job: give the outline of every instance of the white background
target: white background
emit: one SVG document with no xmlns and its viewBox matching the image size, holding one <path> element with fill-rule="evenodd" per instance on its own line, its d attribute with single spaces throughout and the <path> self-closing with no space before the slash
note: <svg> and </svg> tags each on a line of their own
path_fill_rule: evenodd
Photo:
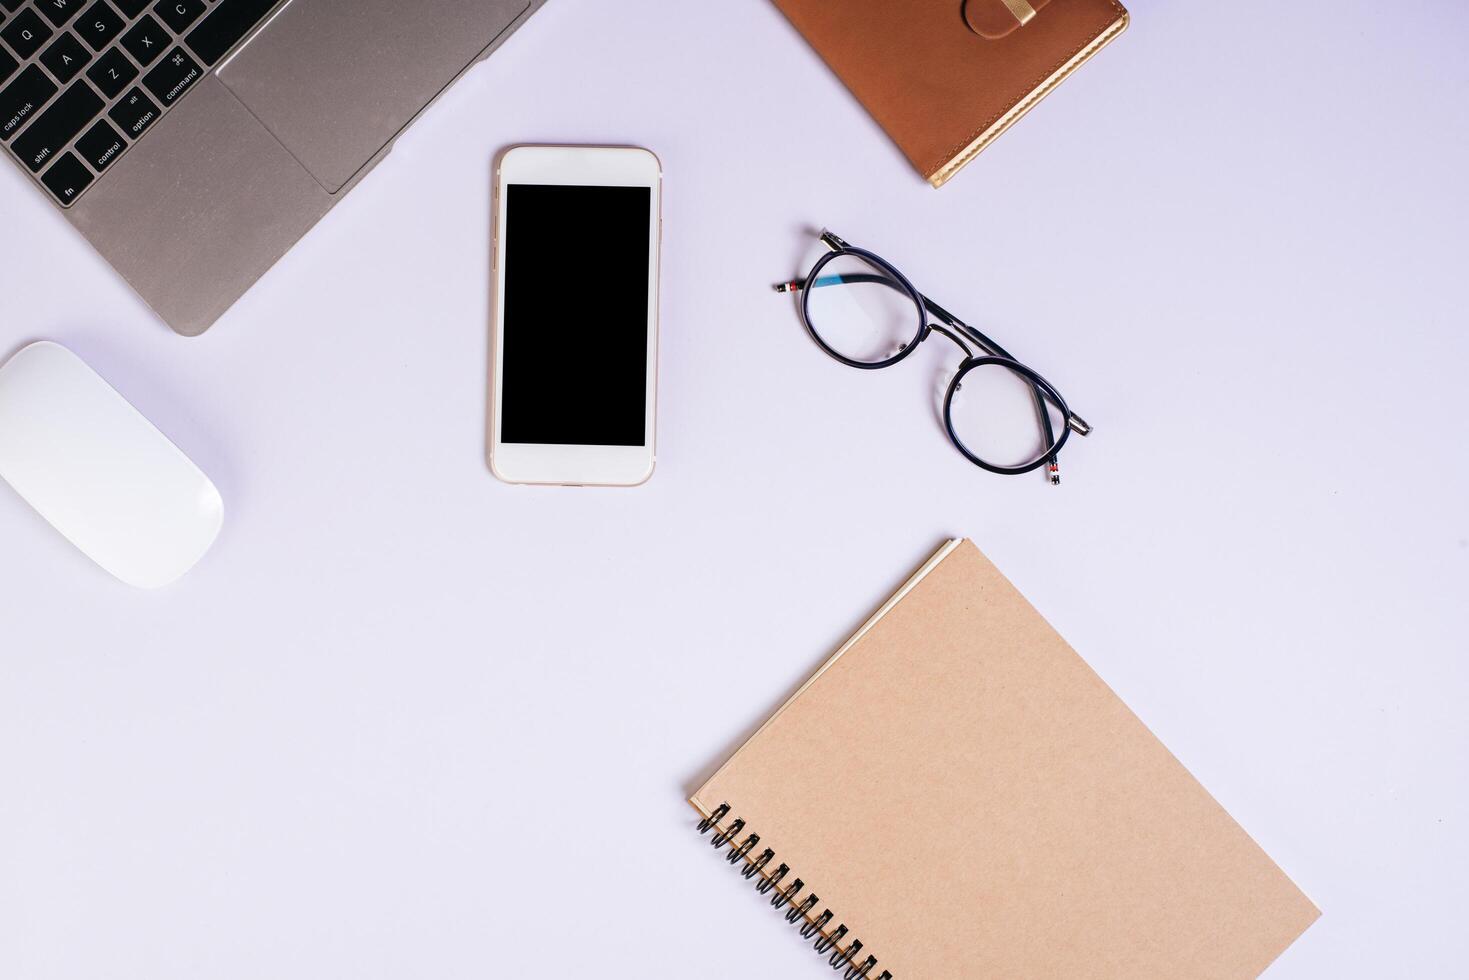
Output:
<svg viewBox="0 0 1469 980">
<path fill-rule="evenodd" d="M 393 154 L 205 337 L 185 341 L 164 329 L 12 166 L 0 167 L 0 355 L 41 337 L 71 345 L 201 464 L 225 494 L 228 523 L 214 551 L 179 585 L 151 594 L 118 585 L 66 544 L 7 488 L 0 488 L 0 970 L 4 978 L 811 977 L 826 969 L 694 832 L 684 796 L 947 535 L 971 535 L 1325 912 L 1268 973 L 1273 978 L 1462 977 L 1468 896 L 1469 486 L 1462 407 L 1469 352 L 1464 306 L 1469 8 L 1450 2 L 1135 4 L 1134 27 L 941 191 L 928 188 L 770 4 L 555 0 L 406 134 Z M 653 482 L 633 491 L 526 489 L 496 483 L 483 464 L 490 159 L 513 141 L 633 142 L 655 148 L 667 169 L 659 461 Z M 954 362 L 942 340 L 881 375 L 847 370 L 816 351 L 770 282 L 803 272 L 820 224 L 891 258 L 927 291 L 1049 375 L 1097 431 L 1063 453 L 1064 486 L 979 473 L 948 447 L 933 417 L 933 391 Z M 829 758 L 833 805 L 862 806 L 862 780 Z"/>
</svg>

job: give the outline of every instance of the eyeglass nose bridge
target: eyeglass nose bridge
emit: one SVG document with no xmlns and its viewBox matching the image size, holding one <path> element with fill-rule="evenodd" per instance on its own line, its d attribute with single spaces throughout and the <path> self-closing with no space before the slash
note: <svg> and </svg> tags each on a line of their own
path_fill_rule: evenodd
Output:
<svg viewBox="0 0 1469 980">
<path fill-rule="evenodd" d="M 971 347 L 955 332 L 951 330 L 944 325 L 936 322 L 927 322 L 919 338 L 919 342 L 927 338 L 930 333 L 936 332 L 941 334 L 956 344 L 964 354 L 966 360 L 974 358 L 975 354 Z"/>
</svg>

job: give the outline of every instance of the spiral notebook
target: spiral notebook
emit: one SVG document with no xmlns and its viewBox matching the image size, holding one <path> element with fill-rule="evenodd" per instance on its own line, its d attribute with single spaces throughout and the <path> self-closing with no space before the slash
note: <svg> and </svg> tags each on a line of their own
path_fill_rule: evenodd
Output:
<svg viewBox="0 0 1469 980">
<path fill-rule="evenodd" d="M 703 833 L 846 980 L 933 980 L 937 978 L 1242 978 L 1258 976 L 1320 914 L 1311 902 L 972 544 L 959 539 L 946 544 L 691 797 Z"/>
</svg>

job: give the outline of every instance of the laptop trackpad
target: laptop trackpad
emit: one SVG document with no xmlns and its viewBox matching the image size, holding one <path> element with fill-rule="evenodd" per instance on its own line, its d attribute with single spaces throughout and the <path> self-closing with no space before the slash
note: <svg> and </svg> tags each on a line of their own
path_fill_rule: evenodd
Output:
<svg viewBox="0 0 1469 980">
<path fill-rule="evenodd" d="M 473 62 L 530 4 L 524 0 L 293 0 L 216 74 L 328 191 L 336 193 L 463 69 Z"/>
</svg>

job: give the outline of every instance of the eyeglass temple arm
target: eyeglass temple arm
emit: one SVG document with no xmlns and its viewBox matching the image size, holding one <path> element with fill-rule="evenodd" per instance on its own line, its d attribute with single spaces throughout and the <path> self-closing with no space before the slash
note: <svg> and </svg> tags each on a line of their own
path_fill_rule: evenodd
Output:
<svg viewBox="0 0 1469 980">
<path fill-rule="evenodd" d="M 827 229 L 820 231 L 819 239 L 832 252 L 850 248 L 849 244 L 834 233 Z M 777 292 L 784 293 L 798 291 L 806 287 L 807 281 L 803 279 L 797 279 L 775 284 L 773 288 Z M 834 284 L 846 281 L 867 281 L 865 276 L 852 277 L 832 276 L 828 282 L 826 277 L 817 280 L 813 285 L 817 286 Z M 881 281 L 879 277 L 873 277 L 871 281 Z"/>
<path fill-rule="evenodd" d="M 850 245 L 844 240 L 828 229 L 822 229 L 819 238 L 828 248 L 831 251 L 838 251 L 850 248 Z"/>
</svg>

